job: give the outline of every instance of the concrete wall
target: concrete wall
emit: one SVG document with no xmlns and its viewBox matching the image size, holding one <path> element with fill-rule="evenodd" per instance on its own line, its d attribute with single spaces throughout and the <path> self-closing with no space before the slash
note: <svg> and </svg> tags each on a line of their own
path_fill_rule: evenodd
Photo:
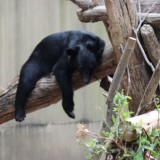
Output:
<svg viewBox="0 0 160 160">
<path fill-rule="evenodd" d="M 81 160 L 85 159 L 83 149 L 76 141 L 75 135 L 76 125 L 81 122 L 85 122 L 91 130 L 99 132 L 102 122 L 102 118 L 101 114 L 96 107 L 101 106 L 103 111 L 105 108 L 105 99 L 102 95 L 103 91 L 99 86 L 99 82 L 90 85 L 75 92 L 75 107 L 76 119 L 74 120 L 67 117 L 62 108 L 60 102 L 45 109 L 43 109 L 27 115 L 25 122 L 19 123 L 11 121 L 0 126 L 0 160 L 64 160 Z M 103 23 L 88 24 L 84 24 L 79 21 L 76 14 L 77 7 L 69 1 L 57 0 L 0 0 L 0 87 L 5 88 L 5 85 L 11 81 L 19 72 L 22 65 L 26 60 L 36 45 L 41 39 L 50 34 L 56 32 L 73 29 L 85 29 L 95 33 L 104 39 L 107 37 Z"/>
</svg>

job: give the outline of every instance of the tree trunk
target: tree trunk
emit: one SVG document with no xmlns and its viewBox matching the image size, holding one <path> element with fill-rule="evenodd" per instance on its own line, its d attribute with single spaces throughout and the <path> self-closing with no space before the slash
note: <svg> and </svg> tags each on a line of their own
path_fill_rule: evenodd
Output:
<svg viewBox="0 0 160 160">
<path fill-rule="evenodd" d="M 125 44 L 128 37 L 135 37 L 135 36 L 132 29 L 137 27 L 136 3 L 132 0 L 125 1 L 123 0 L 118 1 L 116 0 L 109 1 L 111 0 L 105 0 L 105 2 L 108 14 L 108 21 L 109 25 L 108 30 L 113 47 L 115 55 L 114 58 L 115 56 L 117 63 L 119 60 L 121 55 L 120 48 L 124 49 L 123 48 Z M 127 73 L 124 77 L 124 79 L 122 82 L 122 88 L 127 92 L 129 86 L 129 94 L 132 98 L 132 100 L 130 104 L 130 110 L 134 112 L 135 113 L 140 103 L 141 98 L 143 94 L 147 83 L 148 83 L 150 75 L 148 73 L 146 65 L 138 46 L 136 46 L 130 60 L 128 67 L 130 73 L 131 85 L 131 86 L 128 85 L 127 78 L 128 80 Z"/>
</svg>

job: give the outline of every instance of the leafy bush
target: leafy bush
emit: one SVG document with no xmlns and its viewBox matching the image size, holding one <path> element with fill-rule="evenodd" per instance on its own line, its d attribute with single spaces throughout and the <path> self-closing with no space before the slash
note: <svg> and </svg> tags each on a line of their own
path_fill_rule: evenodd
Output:
<svg viewBox="0 0 160 160">
<path fill-rule="evenodd" d="M 86 151 L 86 158 L 89 160 L 100 160 L 102 154 L 105 153 L 105 154 L 114 156 L 115 159 L 120 160 L 143 160 L 143 159 L 147 160 L 151 159 L 156 160 L 160 160 L 160 129 L 154 129 L 156 130 L 149 129 L 149 131 L 144 130 L 142 127 L 130 125 L 127 120 L 131 117 L 132 112 L 129 112 L 128 106 L 129 102 L 130 99 L 131 101 L 131 97 L 127 96 L 125 96 L 123 92 L 119 93 L 118 91 L 113 100 L 114 104 L 113 112 L 114 111 L 116 116 L 112 116 L 112 120 L 114 125 L 110 127 L 106 124 L 109 128 L 111 132 L 101 131 L 101 134 L 96 134 L 92 132 L 89 131 L 84 124 L 80 124 L 78 125 L 77 136 L 78 140 L 84 147 Z M 157 109 L 160 109 L 160 106 L 155 103 Z M 86 136 L 88 136 L 91 138 L 88 140 L 86 140 Z M 125 138 L 127 137 L 128 139 Z"/>
</svg>

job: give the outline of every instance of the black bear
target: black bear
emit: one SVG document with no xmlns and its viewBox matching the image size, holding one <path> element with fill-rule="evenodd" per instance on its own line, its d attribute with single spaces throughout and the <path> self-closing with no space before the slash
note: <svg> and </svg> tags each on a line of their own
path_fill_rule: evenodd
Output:
<svg viewBox="0 0 160 160">
<path fill-rule="evenodd" d="M 65 111 L 70 118 L 75 118 L 73 110 L 74 109 L 73 94 L 71 78 L 72 74 L 75 70 L 79 71 L 82 77 L 84 83 L 89 83 L 91 75 L 100 60 L 101 59 L 105 44 L 105 42 L 94 34 L 87 31 L 77 30 L 70 30 L 72 31 L 67 31 L 53 34 L 43 39 L 36 47 L 33 51 L 29 58 L 23 66 L 20 73 L 20 77 L 16 95 L 15 106 L 15 119 L 20 122 L 24 120 L 25 116 L 25 106 L 28 98 L 31 92 L 34 88 L 37 82 L 41 77 L 46 75 L 52 72 L 55 76 L 62 93 L 62 105 Z"/>
</svg>

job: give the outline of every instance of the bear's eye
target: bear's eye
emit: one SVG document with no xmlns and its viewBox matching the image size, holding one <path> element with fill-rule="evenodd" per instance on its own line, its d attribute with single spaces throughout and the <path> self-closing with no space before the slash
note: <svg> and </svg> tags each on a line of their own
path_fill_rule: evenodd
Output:
<svg viewBox="0 0 160 160">
<path fill-rule="evenodd" d="M 96 52 L 98 48 L 97 43 L 96 45 L 96 41 L 95 43 L 93 42 L 87 42 L 86 44 L 86 48 L 90 50 L 92 52 Z"/>
<path fill-rule="evenodd" d="M 92 49 L 93 45 L 93 43 L 89 42 L 86 43 L 86 48 L 88 49 Z"/>
</svg>

